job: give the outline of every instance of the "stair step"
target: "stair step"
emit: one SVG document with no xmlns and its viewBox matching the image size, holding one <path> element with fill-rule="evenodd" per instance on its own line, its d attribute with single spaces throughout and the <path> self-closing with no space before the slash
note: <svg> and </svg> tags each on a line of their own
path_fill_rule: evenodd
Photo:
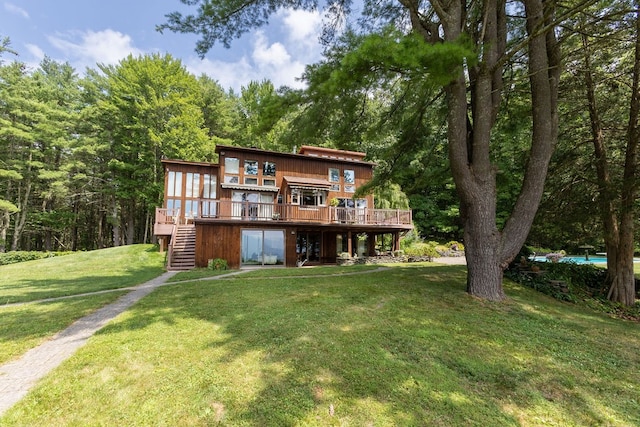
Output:
<svg viewBox="0 0 640 427">
<path fill-rule="evenodd" d="M 179 271 L 185 271 L 193 269 L 195 266 L 195 245 L 196 235 L 195 226 L 191 225 L 180 225 L 176 230 L 173 240 L 172 246 L 173 248 L 170 266 L 170 270 Z"/>
</svg>

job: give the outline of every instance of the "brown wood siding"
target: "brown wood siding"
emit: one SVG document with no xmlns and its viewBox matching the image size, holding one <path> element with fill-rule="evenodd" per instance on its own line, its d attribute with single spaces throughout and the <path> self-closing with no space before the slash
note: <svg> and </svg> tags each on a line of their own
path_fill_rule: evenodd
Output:
<svg viewBox="0 0 640 427">
<path fill-rule="evenodd" d="M 262 175 L 264 162 L 271 162 L 276 164 L 276 186 L 284 191 L 284 176 L 290 176 L 329 180 L 329 168 L 335 168 L 339 170 L 340 182 L 335 183 L 340 185 L 340 192 L 328 191 L 327 205 L 333 197 L 344 198 L 352 198 L 354 193 L 345 191 L 345 185 L 352 185 L 344 183 L 344 170 L 354 170 L 356 190 L 373 178 L 373 167 L 372 163 L 342 161 L 335 159 L 307 156 L 279 156 L 275 153 L 247 153 L 230 149 L 224 149 L 225 154 L 220 156 L 220 170 L 219 183 L 223 183 L 225 174 L 224 159 L 228 157 L 238 158 L 239 162 L 239 169 L 238 180 L 241 185 L 245 183 L 245 178 L 258 178 L 258 184 L 262 186 L 264 178 L 269 179 L 274 177 Z M 244 161 L 258 161 L 258 175 L 244 175 Z M 222 189 L 219 195 L 220 199 L 230 199 L 232 190 Z M 368 203 L 368 207 L 373 208 L 373 196 L 366 196 Z M 290 200 L 284 200 L 286 204 Z"/>
<path fill-rule="evenodd" d="M 296 245 L 297 233 L 294 228 L 288 228 L 285 233 L 285 259 L 286 267 L 293 267 L 297 266 L 297 260 Z"/>
<path fill-rule="evenodd" d="M 207 267 L 208 260 L 218 258 L 226 260 L 230 268 L 235 269 L 240 268 L 240 243 L 241 227 L 234 225 L 224 225 L 196 224 L 196 267 Z"/>
<path fill-rule="evenodd" d="M 225 259 L 230 269 L 238 269 L 241 265 L 241 234 L 243 229 L 258 229 L 283 230 L 285 234 L 285 266 L 296 266 L 296 232 L 295 228 L 282 226 L 274 227 L 265 227 L 264 224 L 253 224 L 249 223 L 237 224 L 211 224 L 198 222 L 196 225 L 196 267 L 204 268 L 208 265 L 208 260 L 218 258 Z"/>
</svg>

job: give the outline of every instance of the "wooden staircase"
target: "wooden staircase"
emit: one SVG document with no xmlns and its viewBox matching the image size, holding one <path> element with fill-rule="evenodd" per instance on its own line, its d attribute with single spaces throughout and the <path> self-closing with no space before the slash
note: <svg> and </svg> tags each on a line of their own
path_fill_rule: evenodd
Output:
<svg viewBox="0 0 640 427">
<path fill-rule="evenodd" d="M 196 233 L 195 226 L 192 224 L 187 224 L 185 225 L 177 225 L 177 227 L 171 243 L 172 248 L 168 265 L 168 270 L 174 271 L 187 270 L 193 269 L 195 266 L 195 255 Z"/>
</svg>

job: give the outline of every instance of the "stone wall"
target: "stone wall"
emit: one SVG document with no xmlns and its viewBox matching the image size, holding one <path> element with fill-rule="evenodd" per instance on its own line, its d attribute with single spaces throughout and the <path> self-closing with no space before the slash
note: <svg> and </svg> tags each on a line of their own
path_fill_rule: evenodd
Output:
<svg viewBox="0 0 640 427">
<path fill-rule="evenodd" d="M 367 257 L 337 258 L 337 265 L 371 265 L 380 264 L 422 262 L 429 262 L 433 261 L 433 257 L 423 256 L 420 257 L 416 256 L 376 256 L 374 257 Z"/>
</svg>

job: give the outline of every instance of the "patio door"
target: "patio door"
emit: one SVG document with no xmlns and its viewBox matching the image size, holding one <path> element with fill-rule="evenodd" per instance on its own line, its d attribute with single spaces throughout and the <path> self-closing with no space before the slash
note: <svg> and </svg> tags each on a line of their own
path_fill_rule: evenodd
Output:
<svg viewBox="0 0 640 427">
<path fill-rule="evenodd" d="M 285 260 L 285 251 L 284 230 L 278 230 L 244 229 L 241 235 L 241 262 L 242 266 L 266 266 L 283 265 Z"/>
<path fill-rule="evenodd" d="M 320 262 L 321 252 L 321 234 L 316 232 L 309 232 L 299 231 L 297 235 L 296 248 L 298 261 L 301 262 L 315 263 Z"/>
</svg>

